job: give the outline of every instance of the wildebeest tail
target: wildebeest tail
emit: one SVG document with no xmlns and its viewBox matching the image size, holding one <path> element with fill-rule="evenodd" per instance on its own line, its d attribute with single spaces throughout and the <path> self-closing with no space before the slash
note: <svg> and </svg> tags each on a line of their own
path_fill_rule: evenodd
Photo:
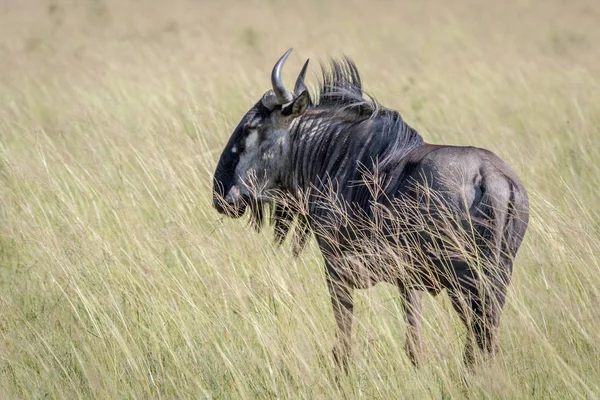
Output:
<svg viewBox="0 0 600 400">
<path fill-rule="evenodd" d="M 529 206 L 528 196 L 523 186 L 509 180 L 511 196 L 508 205 L 508 212 L 504 228 L 504 239 L 501 245 L 501 256 L 507 258 L 512 262 L 523 240 L 527 228 L 529 216 L 528 210 Z"/>
<path fill-rule="evenodd" d="M 478 210 L 480 214 L 479 219 L 485 221 L 477 226 L 477 246 L 482 257 L 480 264 L 484 279 L 482 284 L 489 285 L 488 293 L 492 294 L 498 306 L 502 308 L 505 302 L 506 292 L 512 276 L 513 260 L 522 242 L 528 222 L 528 202 L 527 195 L 523 186 L 507 177 L 506 181 L 509 189 L 509 198 L 500 199 L 485 190 L 485 181 L 484 185 L 484 192 Z"/>
</svg>

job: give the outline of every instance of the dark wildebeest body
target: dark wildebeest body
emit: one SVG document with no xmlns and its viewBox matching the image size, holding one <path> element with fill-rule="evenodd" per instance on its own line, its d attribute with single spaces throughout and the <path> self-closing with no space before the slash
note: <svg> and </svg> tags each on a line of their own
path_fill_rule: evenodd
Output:
<svg viewBox="0 0 600 400">
<path fill-rule="evenodd" d="M 397 112 L 364 98 L 358 72 L 352 61 L 333 62 L 331 70 L 324 69 L 318 102 L 313 104 L 304 84 L 305 65 L 291 94 L 283 86 L 279 75 L 289 51 L 277 63 L 272 74 L 273 86 L 240 122 L 223 153 L 215 174 L 215 207 L 221 212 L 237 218 L 250 206 L 253 220 L 260 227 L 264 204 L 272 204 L 276 237 L 281 241 L 286 235 L 293 220 L 297 220 L 297 244 L 302 246 L 310 232 L 314 232 L 326 263 L 329 288 L 339 332 L 334 353 L 338 361 L 345 362 L 350 349 L 353 288 L 364 288 L 383 280 L 398 285 L 409 325 L 406 347 L 412 361 L 417 364 L 422 358 L 420 306 L 421 293 L 425 290 L 435 293 L 447 288 L 453 304 L 469 332 L 465 353 L 467 363 L 472 361 L 472 338 L 485 353 L 495 353 L 498 325 L 512 271 L 512 263 L 526 230 L 528 218 L 528 202 L 525 190 L 514 172 L 494 154 L 481 148 L 427 145 L 415 130 L 405 123 Z"/>
</svg>

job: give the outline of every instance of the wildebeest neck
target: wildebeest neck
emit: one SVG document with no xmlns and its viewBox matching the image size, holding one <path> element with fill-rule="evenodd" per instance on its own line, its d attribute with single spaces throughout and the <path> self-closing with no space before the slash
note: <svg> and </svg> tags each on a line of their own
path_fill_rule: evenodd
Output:
<svg viewBox="0 0 600 400">
<path fill-rule="evenodd" d="M 334 107 L 313 109 L 297 121 L 292 128 L 290 148 L 288 160 L 289 164 L 284 170 L 282 181 L 288 191 L 295 192 L 321 186 L 327 181 L 335 182 L 339 185 L 346 186 L 360 178 L 361 171 L 371 171 L 388 167 L 395 167 L 409 151 L 423 144 L 422 138 L 417 131 L 404 122 L 399 114 L 395 111 L 383 108 L 379 109 L 372 115 L 356 115 L 345 113 Z"/>
</svg>

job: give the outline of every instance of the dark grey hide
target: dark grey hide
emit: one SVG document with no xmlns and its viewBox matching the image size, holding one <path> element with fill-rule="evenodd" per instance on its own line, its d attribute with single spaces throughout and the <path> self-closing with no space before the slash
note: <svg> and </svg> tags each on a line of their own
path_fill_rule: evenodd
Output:
<svg viewBox="0 0 600 400">
<path fill-rule="evenodd" d="M 487 355 L 494 355 L 497 347 L 497 332 L 515 257 L 526 231 L 528 220 L 528 201 L 525 189 L 511 168 L 491 152 L 477 148 L 426 144 L 417 132 L 402 120 L 398 112 L 383 107 L 370 98 L 365 99 L 356 65 L 347 58 L 323 68 L 323 75 L 314 102 L 304 84 L 307 63 L 298 77 L 293 94 L 286 90 L 281 79 L 281 69 L 291 49 L 275 65 L 271 78 L 273 87 L 248 112 L 236 128 L 224 150 L 214 175 L 214 205 L 218 212 L 239 218 L 249 206 L 253 225 L 260 227 L 265 209 L 270 209 L 277 241 L 283 241 L 291 227 L 295 226 L 295 253 L 300 250 L 312 232 L 315 236 L 324 257 L 334 314 L 339 328 L 334 353 L 337 361 L 344 366 L 349 355 L 353 306 L 353 290 L 384 281 L 397 285 L 409 325 L 406 346 L 409 357 L 416 364 L 423 360 L 421 332 L 421 297 L 423 290 L 435 294 L 446 289 L 468 332 L 465 351 L 465 363 L 473 363 L 472 341 Z"/>
</svg>

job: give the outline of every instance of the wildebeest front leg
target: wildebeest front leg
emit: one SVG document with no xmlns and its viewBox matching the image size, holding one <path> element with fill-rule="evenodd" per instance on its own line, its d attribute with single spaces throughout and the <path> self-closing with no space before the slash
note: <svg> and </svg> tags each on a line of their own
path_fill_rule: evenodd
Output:
<svg viewBox="0 0 600 400">
<path fill-rule="evenodd" d="M 407 325 L 407 331 L 405 347 L 406 352 L 414 366 L 418 366 L 422 364 L 424 358 L 424 354 L 422 336 L 422 322 L 421 307 L 422 291 L 408 289 L 401 283 L 397 283 L 402 301 L 402 306 L 406 317 Z"/>
<path fill-rule="evenodd" d="M 328 286 L 331 298 L 334 314 L 338 328 L 336 335 L 336 344 L 334 345 L 333 352 L 334 359 L 337 365 L 347 369 L 348 358 L 350 354 L 351 346 L 351 333 L 353 313 L 353 288 L 342 280 L 331 274 L 328 278 Z"/>
</svg>

